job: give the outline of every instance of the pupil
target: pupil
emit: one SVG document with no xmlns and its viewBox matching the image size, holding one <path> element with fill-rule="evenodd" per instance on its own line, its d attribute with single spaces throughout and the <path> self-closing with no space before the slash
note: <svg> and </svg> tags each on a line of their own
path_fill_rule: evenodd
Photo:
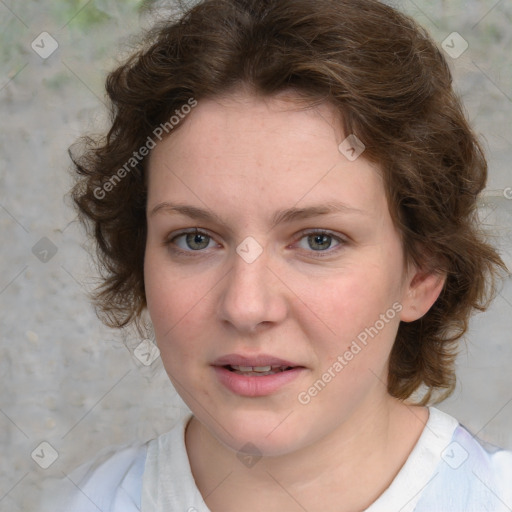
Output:
<svg viewBox="0 0 512 512">
<path fill-rule="evenodd" d="M 314 245 L 320 246 L 320 248 L 328 248 L 330 244 L 329 240 L 331 236 L 327 235 L 313 235 L 308 238 L 312 239 Z"/>
<path fill-rule="evenodd" d="M 190 248 L 194 250 L 198 250 L 206 248 L 208 245 L 208 237 L 204 235 L 196 233 L 189 233 L 186 238 L 187 238 L 187 244 Z M 199 247 L 195 246 L 195 244 L 199 245 Z"/>
</svg>

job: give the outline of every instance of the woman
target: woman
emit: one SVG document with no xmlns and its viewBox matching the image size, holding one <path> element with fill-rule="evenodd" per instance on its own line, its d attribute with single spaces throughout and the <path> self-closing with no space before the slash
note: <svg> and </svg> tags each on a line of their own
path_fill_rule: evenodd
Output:
<svg viewBox="0 0 512 512">
<path fill-rule="evenodd" d="M 112 105 L 112 124 L 107 135 L 72 152 L 79 179 L 72 193 L 82 219 L 97 242 L 99 260 L 107 272 L 94 300 L 107 325 L 122 327 L 134 323 L 142 332 L 144 315 L 148 314 L 166 372 L 191 412 L 176 428 L 143 446 L 132 446 L 85 467 L 65 511 L 169 511 L 429 511 L 510 510 L 512 497 L 507 481 L 512 473 L 512 452 L 485 446 L 453 418 L 431 406 L 454 390 L 454 354 L 473 310 L 484 310 L 493 294 L 495 278 L 505 264 L 485 240 L 475 219 L 476 201 L 488 178 L 485 159 L 451 86 L 451 77 L 446 61 L 428 35 L 409 18 L 374 0 L 205 0 L 178 19 L 164 23 L 147 36 L 148 45 L 108 76 L 107 89 Z"/>
</svg>

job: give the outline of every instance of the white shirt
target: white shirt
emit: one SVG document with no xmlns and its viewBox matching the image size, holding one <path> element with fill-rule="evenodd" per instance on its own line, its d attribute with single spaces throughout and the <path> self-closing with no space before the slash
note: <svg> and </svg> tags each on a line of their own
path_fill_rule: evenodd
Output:
<svg viewBox="0 0 512 512">
<path fill-rule="evenodd" d="M 512 451 L 503 450 L 484 443 L 473 436 L 451 416 L 431 406 L 428 421 L 406 462 L 390 485 L 378 499 L 363 512 L 512 512 Z M 206 505 L 194 481 L 185 445 L 185 429 L 193 414 L 188 414 L 168 432 L 145 444 L 123 448 L 81 467 L 61 483 L 68 490 L 61 489 L 59 502 L 46 510 L 72 512 L 196 512 L 211 512 Z"/>
</svg>

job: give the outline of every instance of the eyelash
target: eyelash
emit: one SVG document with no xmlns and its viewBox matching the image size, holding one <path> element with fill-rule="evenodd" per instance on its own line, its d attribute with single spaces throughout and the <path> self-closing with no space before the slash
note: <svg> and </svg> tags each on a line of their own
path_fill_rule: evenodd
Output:
<svg viewBox="0 0 512 512">
<path fill-rule="evenodd" d="M 322 229 L 317 230 L 307 230 L 300 232 L 298 237 L 294 243 L 296 243 L 306 237 L 314 235 L 319 236 L 327 236 L 338 242 L 339 245 L 333 249 L 329 249 L 322 251 L 315 251 L 311 250 L 307 252 L 313 253 L 315 258 L 321 258 L 333 255 L 344 247 L 349 242 L 344 238 Z M 196 234 L 205 236 L 214 241 L 213 237 L 206 232 L 196 228 L 182 231 L 167 238 L 164 242 L 164 246 L 167 246 L 173 253 L 187 257 L 195 257 L 204 256 L 204 249 L 200 250 L 184 250 L 179 248 L 173 247 L 175 240 L 188 234 Z"/>
</svg>

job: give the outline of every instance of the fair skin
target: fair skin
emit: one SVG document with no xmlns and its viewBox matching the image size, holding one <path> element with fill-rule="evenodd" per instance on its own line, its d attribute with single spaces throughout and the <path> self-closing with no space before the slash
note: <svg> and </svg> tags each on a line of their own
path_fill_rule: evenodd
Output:
<svg viewBox="0 0 512 512">
<path fill-rule="evenodd" d="M 306 110 L 282 97 L 261 99 L 241 92 L 221 99 L 200 101 L 174 134 L 157 145 L 150 155 L 147 209 L 148 229 L 144 272 L 148 308 L 166 372 L 194 415 L 186 430 L 186 447 L 196 483 L 211 511 L 295 511 L 354 512 L 368 507 L 389 486 L 417 441 L 429 416 L 426 408 L 406 405 L 386 393 L 387 363 L 400 321 L 410 322 L 424 316 L 442 290 L 443 280 L 404 263 L 400 237 L 392 222 L 378 168 L 362 156 L 351 162 L 337 148 L 344 139 L 339 118 L 327 103 Z M 295 378 L 265 396 L 241 396 L 220 383 L 212 362 L 232 353 L 247 355 L 269 354 L 303 367 Z M 402 308 L 307 404 L 299 402 L 298 395 L 310 388 L 365 329 L 371 326 L 397 302 Z M 322 206 L 336 202 L 348 207 L 341 211 L 304 218 L 287 219 L 272 227 L 272 215 L 283 209 Z M 250 264 L 235 250 L 250 235 L 264 251 Z M 211 218 L 196 219 L 161 206 L 163 202 L 193 206 L 210 212 Z M 263 457 L 250 467 L 243 464 L 236 453 L 250 442 Z M 198 228 L 203 237 L 180 235 L 180 230 Z M 329 232 L 324 239 L 318 229 Z"/>
</svg>

